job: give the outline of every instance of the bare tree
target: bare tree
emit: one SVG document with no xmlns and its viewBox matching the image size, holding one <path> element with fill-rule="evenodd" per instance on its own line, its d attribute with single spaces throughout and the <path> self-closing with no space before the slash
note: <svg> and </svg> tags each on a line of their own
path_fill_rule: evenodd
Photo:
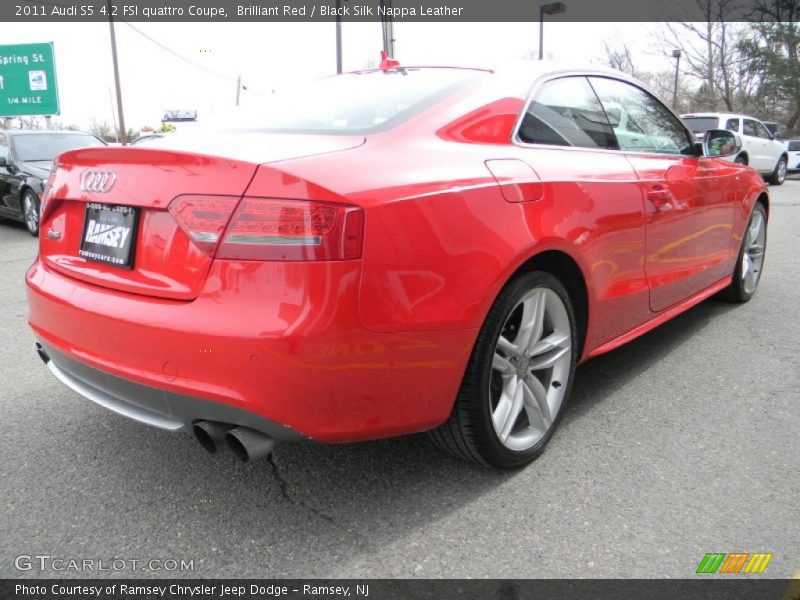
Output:
<svg viewBox="0 0 800 600">
<path fill-rule="evenodd" d="M 759 99 L 761 100 L 758 113 L 783 121 L 788 130 L 795 130 L 800 124 L 800 4 L 795 0 L 757 0 L 749 36 L 740 42 L 739 47 L 747 60 L 760 75 Z"/>
<path fill-rule="evenodd" d="M 604 41 L 604 46 L 606 57 L 603 63 L 609 67 L 628 74 L 634 77 L 638 77 L 637 71 L 634 65 L 634 53 L 628 45 L 624 43 L 620 46 L 611 46 L 608 41 Z"/>
<path fill-rule="evenodd" d="M 741 40 L 746 34 L 748 26 L 728 21 L 741 12 L 741 0 L 695 0 L 704 17 L 704 22 L 664 23 L 664 50 L 682 49 L 682 73 L 697 82 L 699 86 L 695 101 L 697 109 L 714 110 L 724 109 L 730 111 L 743 110 L 758 84 L 758 75 L 748 65 L 739 49 Z"/>
<path fill-rule="evenodd" d="M 79 131 L 80 127 L 73 123 L 67 123 L 60 120 L 54 120 L 51 124 L 52 129 L 66 131 Z"/>
<path fill-rule="evenodd" d="M 603 62 L 606 66 L 623 72 L 640 80 L 663 99 L 672 99 L 674 87 L 674 71 L 667 69 L 656 71 L 649 71 L 636 68 L 638 53 L 625 43 L 617 46 L 605 41 L 605 58 Z M 680 79 L 678 85 L 676 110 L 680 107 L 689 107 L 693 90 L 691 85 L 684 79 Z"/>
<path fill-rule="evenodd" d="M 0 119 L 0 128 L 7 129 L 20 129 L 35 130 L 44 128 L 39 116 L 19 116 L 17 117 L 7 117 Z"/>
<path fill-rule="evenodd" d="M 92 120 L 89 132 L 102 139 L 107 141 L 111 141 L 115 139 L 114 129 L 106 121 L 100 122 Z"/>
</svg>

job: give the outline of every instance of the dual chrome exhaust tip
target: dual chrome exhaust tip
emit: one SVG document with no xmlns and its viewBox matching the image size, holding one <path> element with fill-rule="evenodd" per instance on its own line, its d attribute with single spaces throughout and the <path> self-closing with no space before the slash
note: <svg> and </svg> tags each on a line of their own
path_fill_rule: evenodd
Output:
<svg viewBox="0 0 800 600">
<path fill-rule="evenodd" d="M 227 447 L 238 458 L 244 462 L 251 462 L 267 456 L 272 452 L 276 441 L 265 434 L 250 428 L 212 421 L 197 421 L 192 426 L 193 433 L 200 445 L 212 455 Z"/>
</svg>

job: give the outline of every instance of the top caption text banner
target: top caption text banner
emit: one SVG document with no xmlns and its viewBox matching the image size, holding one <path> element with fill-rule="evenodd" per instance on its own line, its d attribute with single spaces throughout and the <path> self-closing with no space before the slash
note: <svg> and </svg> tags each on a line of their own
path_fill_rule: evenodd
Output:
<svg viewBox="0 0 800 600">
<path fill-rule="evenodd" d="M 363 22 L 384 20 L 426 22 L 536 22 L 539 18 L 539 3 L 515 0 L 340 0 L 337 12 L 337 0 L 265 0 L 249 2 L 244 0 L 111 0 L 109 10 L 104 0 L 1 0 L 0 5 L 0 22 L 78 22 L 107 21 L 110 14 L 114 19 L 135 22 L 155 21 L 164 22 L 305 22 L 331 22 L 339 18 L 348 22 Z M 603 23 L 624 22 L 704 21 L 717 20 L 720 15 L 706 15 L 697 0 L 604 0 L 568 0 L 565 12 L 545 18 L 552 21 L 599 22 Z M 780 3 L 775 0 L 742 0 L 728 8 L 723 16 L 725 21 L 766 21 L 783 20 Z"/>
</svg>

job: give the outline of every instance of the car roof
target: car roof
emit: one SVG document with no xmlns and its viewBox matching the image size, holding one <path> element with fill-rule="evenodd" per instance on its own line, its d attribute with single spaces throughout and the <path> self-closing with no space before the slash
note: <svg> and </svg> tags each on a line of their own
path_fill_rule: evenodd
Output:
<svg viewBox="0 0 800 600">
<path fill-rule="evenodd" d="M 624 73 L 599 64 L 548 59 L 544 60 L 521 59 L 517 60 L 464 66 L 440 64 L 403 64 L 388 70 L 446 69 L 480 71 L 503 75 L 518 75 L 533 80 L 544 76 L 557 74 L 575 72 L 587 74 L 610 75 L 624 79 L 638 81 L 634 78 Z M 349 74 L 358 74 L 383 71 L 379 67 L 360 70 L 350 71 Z"/>
</svg>

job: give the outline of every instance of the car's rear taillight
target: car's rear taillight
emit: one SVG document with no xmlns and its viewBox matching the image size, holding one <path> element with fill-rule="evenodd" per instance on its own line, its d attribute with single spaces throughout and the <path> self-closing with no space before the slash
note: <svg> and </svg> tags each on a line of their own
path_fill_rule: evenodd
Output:
<svg viewBox="0 0 800 600">
<path fill-rule="evenodd" d="M 184 195 L 176 198 L 170 203 L 169 210 L 173 217 L 184 231 L 200 249 L 208 255 L 213 256 L 223 232 L 240 198 L 232 196 L 218 196 Z"/>
<path fill-rule="evenodd" d="M 338 203 L 246 197 L 241 199 L 217 196 L 180 196 L 171 203 L 169 209 L 175 219 L 196 244 L 207 253 L 223 259 L 304 261 L 357 259 L 361 257 L 364 223 L 363 208 Z"/>
<path fill-rule="evenodd" d="M 261 260 L 345 260 L 360 258 L 363 233 L 363 212 L 361 208 L 342 204 L 307 201 L 244 197 L 240 203 L 227 228 L 217 253 L 218 258 Z"/>
</svg>

